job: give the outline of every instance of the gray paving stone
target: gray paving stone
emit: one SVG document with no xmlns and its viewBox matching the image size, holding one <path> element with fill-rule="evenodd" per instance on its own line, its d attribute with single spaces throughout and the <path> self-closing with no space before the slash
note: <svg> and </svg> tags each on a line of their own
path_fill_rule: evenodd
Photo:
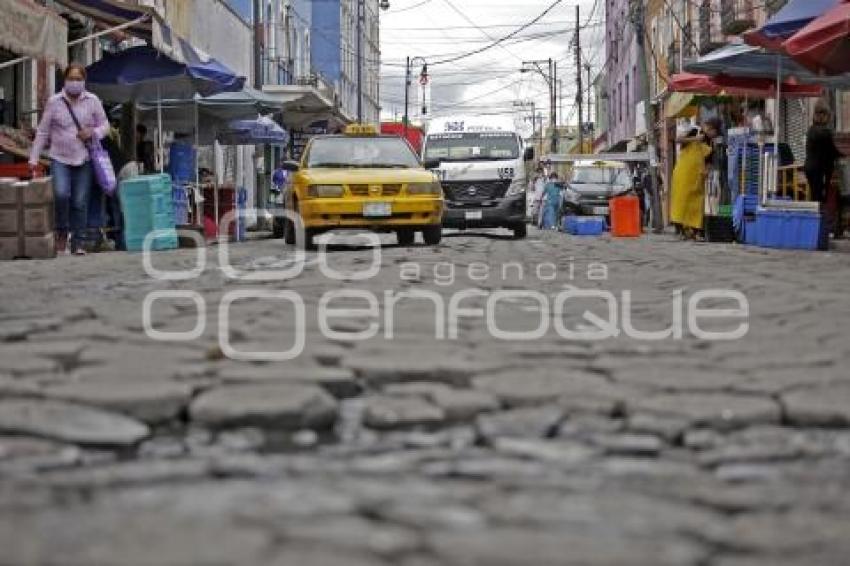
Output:
<svg viewBox="0 0 850 566">
<path fill-rule="evenodd" d="M 663 447 L 663 443 L 657 436 L 642 434 L 635 434 L 614 434 L 598 435 L 591 437 L 591 443 L 609 454 L 653 457 L 658 456 Z"/>
<path fill-rule="evenodd" d="M 305 428 L 325 429 L 331 426 L 336 419 L 337 405 L 333 397 L 317 386 L 293 384 L 269 384 L 267 385 L 238 385 L 220 387 L 204 393 L 197 397 L 190 406 L 190 418 L 195 423 L 212 427 L 255 426 L 295 430 Z"/>
<path fill-rule="evenodd" d="M 487 370 L 493 366 L 453 353 L 440 355 L 427 351 L 399 351 L 389 348 L 388 350 L 365 353 L 357 352 L 344 358 L 342 364 L 354 371 L 357 376 L 372 385 L 377 386 L 393 383 L 416 381 L 431 381 L 457 385 L 465 385 L 473 375 Z"/>
<path fill-rule="evenodd" d="M 388 557 L 408 554 L 422 548 L 421 536 L 412 529 L 401 526 L 352 517 L 326 519 L 313 522 L 296 521 L 283 527 L 282 534 L 289 540 L 317 548 L 328 548 L 373 554 Z"/>
<path fill-rule="evenodd" d="M 558 427 L 564 416 L 563 410 L 556 406 L 545 406 L 541 407 L 529 407 L 479 415 L 476 420 L 476 427 L 480 435 L 486 439 L 492 439 L 500 437 L 540 438 L 553 436 L 557 433 Z"/>
<path fill-rule="evenodd" d="M 702 549 L 681 539 L 665 539 L 629 538 L 617 535 L 609 536 L 594 536 L 589 532 L 578 533 L 510 528 L 495 528 L 473 535 L 462 532 L 438 532 L 431 537 L 430 544 L 445 565 L 459 565 L 485 564 L 493 566 L 518 566 L 528 564 L 529 557 L 534 557 L 535 566 L 561 566 L 568 564 L 593 566 L 602 565 L 611 566 L 645 564 L 678 566 L 698 563 L 705 555 Z"/>
<path fill-rule="evenodd" d="M 41 396 L 41 389 L 36 381 L 19 378 L 14 378 L 10 376 L 0 374 L 0 398 L 17 397 L 36 397 Z"/>
<path fill-rule="evenodd" d="M 850 426 L 850 381 L 838 384 L 793 390 L 782 395 L 782 403 L 788 420 L 794 424 L 806 426 Z"/>
<path fill-rule="evenodd" d="M 366 398 L 363 416 L 363 421 L 366 426 L 377 429 L 391 429 L 418 426 L 432 426 L 440 424 L 446 419 L 446 413 L 440 408 L 423 399 L 412 397 L 373 396 Z"/>
<path fill-rule="evenodd" d="M 260 365 L 234 362 L 226 362 L 214 368 L 215 373 L 222 382 L 236 384 L 261 383 L 298 383 L 316 385 L 320 386 L 337 398 L 349 398 L 357 395 L 362 390 L 352 371 L 345 368 L 314 366 L 308 366 L 300 364 L 264 364 Z"/>
<path fill-rule="evenodd" d="M 662 394 L 636 400 L 629 408 L 630 412 L 646 412 L 664 417 L 671 417 L 685 420 L 694 425 L 706 425 L 716 428 L 734 428 L 754 424 L 779 422 L 780 416 L 779 406 L 772 399 L 741 395 L 717 394 Z"/>
<path fill-rule="evenodd" d="M 59 401 L 12 399 L 0 401 L 0 430 L 16 433 L 31 434 L 73 443 L 120 446 L 130 446 L 145 438 L 150 432 L 147 426 L 137 420 L 118 414 L 88 407 Z"/>
<path fill-rule="evenodd" d="M 44 388 L 44 397 L 98 407 L 124 414 L 148 423 L 155 424 L 175 419 L 188 404 L 193 391 L 188 385 L 174 381 L 158 380 L 154 379 L 137 382 L 100 379 L 73 381 Z"/>
<path fill-rule="evenodd" d="M 509 406 L 520 406 L 555 402 L 564 398 L 567 403 L 580 401 L 599 402 L 610 412 L 625 398 L 625 392 L 608 383 L 603 377 L 579 370 L 562 370 L 546 369 L 533 372 L 518 370 L 498 372 L 477 377 L 472 381 L 475 388 L 493 394 Z"/>
<path fill-rule="evenodd" d="M 483 391 L 454 389 L 450 390 L 436 391 L 430 395 L 430 400 L 438 407 L 444 411 L 447 419 L 451 421 L 461 421 L 471 419 L 482 413 L 491 412 L 499 409 L 500 403 L 495 396 Z"/>
</svg>

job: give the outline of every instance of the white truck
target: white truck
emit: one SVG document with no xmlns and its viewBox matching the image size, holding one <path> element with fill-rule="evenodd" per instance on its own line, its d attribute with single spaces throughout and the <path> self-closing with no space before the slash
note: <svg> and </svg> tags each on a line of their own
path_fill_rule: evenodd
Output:
<svg viewBox="0 0 850 566">
<path fill-rule="evenodd" d="M 527 163 L 534 159 L 534 149 L 526 146 L 511 118 L 459 116 L 432 120 L 423 145 L 423 163 L 437 173 L 442 183 L 446 206 L 443 218 L 443 226 L 449 228 L 507 228 L 512 230 L 515 238 L 524 238 L 526 234 L 526 191 L 528 182 Z"/>
</svg>

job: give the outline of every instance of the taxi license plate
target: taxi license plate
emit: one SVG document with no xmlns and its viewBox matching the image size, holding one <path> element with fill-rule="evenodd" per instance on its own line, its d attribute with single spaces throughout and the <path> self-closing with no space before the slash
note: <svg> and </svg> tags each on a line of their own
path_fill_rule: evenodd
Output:
<svg viewBox="0 0 850 566">
<path fill-rule="evenodd" d="M 481 210 L 474 210 L 472 211 L 466 211 L 465 214 L 465 219 L 468 220 L 480 220 L 483 218 L 483 214 Z"/>
<path fill-rule="evenodd" d="M 365 203 L 363 206 L 363 217 L 388 217 L 392 215 L 392 210 L 391 203 L 385 202 L 376 202 L 372 203 Z"/>
<path fill-rule="evenodd" d="M 609 207 L 603 207 L 593 207 L 591 212 L 595 215 L 608 215 L 609 213 Z"/>
</svg>

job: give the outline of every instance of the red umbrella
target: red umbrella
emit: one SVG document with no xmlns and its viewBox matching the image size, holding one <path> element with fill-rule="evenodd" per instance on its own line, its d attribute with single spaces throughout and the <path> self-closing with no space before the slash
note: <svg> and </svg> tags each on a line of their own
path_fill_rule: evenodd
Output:
<svg viewBox="0 0 850 566">
<path fill-rule="evenodd" d="M 775 96 L 776 83 L 772 79 L 764 78 L 754 78 L 732 77 L 722 75 L 712 76 L 690 73 L 681 73 L 672 76 L 668 86 L 671 92 L 686 92 L 698 94 L 715 95 L 724 94 L 730 96 L 734 96 L 754 98 L 771 98 Z M 822 87 L 815 85 L 802 85 L 787 80 L 780 85 L 784 96 L 801 97 L 819 97 L 822 93 Z"/>
<path fill-rule="evenodd" d="M 831 75 L 846 73 L 850 72 L 850 3 L 845 2 L 833 8 L 814 20 L 791 37 L 782 46 L 790 56 L 803 65 L 817 73 Z"/>
</svg>

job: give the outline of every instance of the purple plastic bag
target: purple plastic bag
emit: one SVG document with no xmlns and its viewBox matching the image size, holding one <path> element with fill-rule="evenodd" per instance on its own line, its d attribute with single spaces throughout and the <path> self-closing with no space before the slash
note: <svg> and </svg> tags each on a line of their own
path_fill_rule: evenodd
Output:
<svg viewBox="0 0 850 566">
<path fill-rule="evenodd" d="M 107 151 L 103 148 L 99 140 L 93 137 L 88 146 L 89 152 L 94 173 L 97 184 L 101 187 L 107 196 L 112 196 L 115 192 L 117 185 L 116 175 Z"/>
<path fill-rule="evenodd" d="M 95 177 L 96 182 L 103 190 L 107 196 L 113 196 L 117 187 L 117 182 L 115 172 L 111 161 L 107 152 L 102 146 L 96 137 L 92 136 L 87 145 Z M 80 124 L 68 101 L 64 98 L 62 99 L 66 106 L 78 131 L 82 129 Z"/>
</svg>

